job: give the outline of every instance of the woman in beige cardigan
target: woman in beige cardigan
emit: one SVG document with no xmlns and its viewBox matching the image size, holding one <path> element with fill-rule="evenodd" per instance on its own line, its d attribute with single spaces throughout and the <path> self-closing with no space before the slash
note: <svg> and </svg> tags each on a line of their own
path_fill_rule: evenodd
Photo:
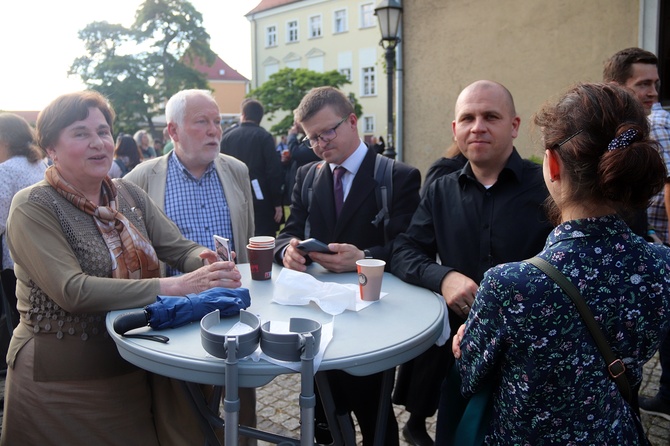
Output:
<svg viewBox="0 0 670 446">
<path fill-rule="evenodd" d="M 215 253 L 182 237 L 177 226 L 166 217 L 140 188 L 121 179 L 112 181 L 107 177 L 114 148 L 112 133 L 114 111 L 99 93 L 86 91 L 60 96 L 42 111 L 37 122 L 38 143 L 54 161 L 44 180 L 18 193 L 12 203 L 7 228 L 9 247 L 16 266 L 18 307 L 21 319 L 10 344 L 1 444 L 59 444 L 78 445 L 101 444 L 158 444 L 151 406 L 151 396 L 146 373 L 123 360 L 105 329 L 105 313 L 111 310 L 143 306 L 154 302 L 157 295 L 184 295 L 216 287 L 239 287 L 242 279 L 233 262 L 217 262 Z M 159 259 L 188 272 L 178 277 L 159 278 Z"/>
</svg>

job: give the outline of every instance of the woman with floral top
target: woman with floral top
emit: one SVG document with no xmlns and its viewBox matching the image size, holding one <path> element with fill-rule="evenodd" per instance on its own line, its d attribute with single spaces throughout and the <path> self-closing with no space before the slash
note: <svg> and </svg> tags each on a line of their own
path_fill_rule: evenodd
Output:
<svg viewBox="0 0 670 446">
<path fill-rule="evenodd" d="M 582 84 L 568 90 L 555 105 L 547 105 L 535 116 L 535 124 L 541 129 L 545 148 L 544 177 L 551 196 L 550 206 L 556 225 L 539 256 L 559 269 L 579 290 L 601 328 L 616 357 L 623 360 L 631 387 L 639 386 L 643 365 L 652 357 L 670 326 L 670 249 L 649 243 L 632 233 L 620 216 L 628 211 L 646 206 L 650 197 L 662 189 L 667 172 L 651 139 L 644 109 L 628 91 L 612 84 Z M 636 409 L 627 403 L 609 375 L 607 365 L 576 308 L 559 286 L 527 261 L 499 265 L 486 273 L 466 323 L 458 330 L 453 347 L 462 380 L 462 392 L 467 398 L 488 382 L 494 381 L 493 413 L 485 444 L 538 446 L 548 444 L 630 445 L 647 444 Z"/>
</svg>

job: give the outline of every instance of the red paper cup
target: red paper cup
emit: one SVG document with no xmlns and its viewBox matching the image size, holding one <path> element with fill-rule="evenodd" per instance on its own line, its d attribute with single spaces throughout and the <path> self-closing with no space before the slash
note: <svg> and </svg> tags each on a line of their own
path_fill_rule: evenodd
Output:
<svg viewBox="0 0 670 446">
<path fill-rule="evenodd" d="M 249 259 L 251 274 L 253 280 L 267 280 L 271 279 L 273 255 L 274 247 L 262 247 L 260 248 L 247 245 L 247 251 Z"/>
</svg>

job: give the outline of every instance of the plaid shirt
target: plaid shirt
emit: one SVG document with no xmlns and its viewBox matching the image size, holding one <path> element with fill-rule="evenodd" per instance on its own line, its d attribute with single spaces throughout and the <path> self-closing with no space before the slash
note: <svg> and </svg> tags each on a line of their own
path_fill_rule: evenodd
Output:
<svg viewBox="0 0 670 446">
<path fill-rule="evenodd" d="M 230 239 L 231 245 L 231 250 L 234 250 L 234 244 L 230 212 L 223 188 L 218 176 L 213 161 L 199 180 L 192 176 L 179 160 L 173 151 L 168 161 L 168 168 L 165 197 L 165 211 L 168 217 L 177 224 L 182 234 L 187 238 L 213 250 L 215 249 L 212 235 L 218 235 Z M 166 273 L 168 277 L 180 274 L 181 272 L 167 265 Z"/>
<path fill-rule="evenodd" d="M 655 103 L 649 116 L 651 128 L 651 137 L 657 141 L 660 145 L 660 153 L 669 172 L 670 172 L 670 113 L 664 110 L 660 103 Z M 647 210 L 648 220 L 649 225 L 654 228 L 658 237 L 664 242 L 669 242 L 668 227 L 668 218 L 665 207 L 664 190 L 652 198 L 651 203 Z"/>
</svg>

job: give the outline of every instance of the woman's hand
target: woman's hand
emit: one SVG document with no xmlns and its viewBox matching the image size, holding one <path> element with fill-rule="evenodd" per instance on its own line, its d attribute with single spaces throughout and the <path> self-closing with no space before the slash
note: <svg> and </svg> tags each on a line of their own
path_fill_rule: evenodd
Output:
<svg viewBox="0 0 670 446">
<path fill-rule="evenodd" d="M 219 257 L 217 253 L 211 250 L 207 249 L 202 251 L 199 256 L 203 261 L 203 265 L 209 265 L 219 261 Z M 230 254 L 232 260 L 236 259 L 236 254 L 233 250 Z"/>
<path fill-rule="evenodd" d="M 460 344 L 463 338 L 464 333 L 466 325 L 462 324 L 459 328 L 457 332 L 454 336 L 452 340 L 452 351 L 455 359 L 459 359 L 461 356 L 461 351 Z"/>
<path fill-rule="evenodd" d="M 237 288 L 241 286 L 241 275 L 233 261 L 216 261 L 210 263 L 209 255 L 204 260 L 206 264 L 202 267 L 194 271 L 178 276 L 160 279 L 160 291 L 162 295 L 184 296 L 188 294 L 197 293 L 216 287 Z M 214 253 L 214 260 L 216 260 L 216 254 Z"/>
</svg>

